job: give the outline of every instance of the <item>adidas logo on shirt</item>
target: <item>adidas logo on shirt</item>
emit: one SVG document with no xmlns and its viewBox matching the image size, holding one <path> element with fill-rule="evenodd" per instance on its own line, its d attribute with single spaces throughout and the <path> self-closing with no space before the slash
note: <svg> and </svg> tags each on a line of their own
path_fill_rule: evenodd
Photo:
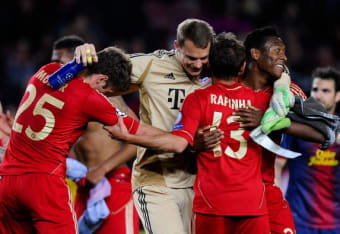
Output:
<svg viewBox="0 0 340 234">
<path fill-rule="evenodd" d="M 175 80 L 175 77 L 173 73 L 170 73 L 166 75 L 165 74 L 164 78 L 169 79 Z"/>
</svg>

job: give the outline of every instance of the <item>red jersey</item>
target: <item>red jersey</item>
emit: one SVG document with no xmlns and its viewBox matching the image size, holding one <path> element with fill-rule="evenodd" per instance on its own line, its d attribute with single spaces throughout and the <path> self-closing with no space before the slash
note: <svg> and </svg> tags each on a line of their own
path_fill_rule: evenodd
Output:
<svg viewBox="0 0 340 234">
<path fill-rule="evenodd" d="M 276 154 L 273 153 L 264 149 L 263 150 L 263 159 L 262 168 L 263 180 L 266 186 L 267 185 L 273 185 L 274 183 L 275 171 L 274 167 Z M 303 91 L 296 83 L 292 82 L 291 81 L 290 90 L 295 96 L 299 96 L 303 98 L 304 99 L 308 99 Z M 281 140 L 281 133 L 277 133 L 273 132 L 271 136 L 276 143 L 279 144 Z M 266 89 L 266 92 L 270 93 L 271 96 L 273 91 L 271 87 L 270 89 Z"/>
<path fill-rule="evenodd" d="M 133 134 L 138 130 L 139 122 L 121 112 L 111 105 L 108 99 L 84 82 L 81 77 L 77 77 L 58 90 L 55 90 L 48 86 L 48 77 L 61 67 L 55 62 L 42 67 L 30 80 L 25 93 L 18 108 L 11 134 L 10 141 L 0 168 L 0 175 L 19 175 L 27 173 L 47 173 L 65 177 L 66 166 L 65 159 L 67 156 L 70 148 L 77 139 L 84 131 L 89 121 L 98 121 L 108 125 L 113 125 L 117 123 L 117 114 L 125 115 L 124 122 L 131 133 Z"/>
<path fill-rule="evenodd" d="M 235 116 L 231 115 L 239 108 L 246 107 L 250 105 L 257 107 L 264 111 L 267 107 L 270 100 L 270 95 L 262 91 L 255 91 L 239 83 L 232 85 L 226 85 L 218 83 L 204 89 L 197 90 L 186 98 L 179 116 L 179 121 L 174 127 L 173 134 L 183 137 L 191 144 L 193 144 L 193 139 L 198 128 L 203 126 L 212 125 L 221 129 L 224 133 L 224 137 L 218 147 L 212 150 L 201 152 L 197 159 L 198 171 L 194 186 L 195 194 L 193 208 L 194 212 L 214 215 L 235 216 L 244 216 L 261 215 L 266 214 L 266 204 L 264 195 L 265 189 L 262 180 L 261 172 L 262 148 L 249 138 L 250 131 L 240 128 L 239 123 L 235 122 Z"/>
</svg>

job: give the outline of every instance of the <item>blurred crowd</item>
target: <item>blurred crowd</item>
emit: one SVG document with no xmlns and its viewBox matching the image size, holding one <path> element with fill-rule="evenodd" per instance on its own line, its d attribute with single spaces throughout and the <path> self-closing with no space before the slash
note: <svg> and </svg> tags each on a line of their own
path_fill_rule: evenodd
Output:
<svg viewBox="0 0 340 234">
<path fill-rule="evenodd" d="M 209 22 L 215 29 L 217 33 L 223 31 L 232 31 L 242 39 L 251 30 L 257 27 L 268 25 L 273 25 L 279 30 L 287 46 L 288 65 L 291 71 L 292 79 L 296 82 L 309 94 L 310 84 L 310 74 L 314 67 L 331 65 L 340 69 L 340 22 L 339 17 L 340 1 L 332 0 L 284 0 L 280 1 L 262 0 L 234 0 L 214 1 L 192 0 L 131 0 L 127 1 L 53 0 L 46 1 L 40 0 L 16 0 L 3 2 L 0 11 L 0 26 L 2 30 L 0 53 L 0 98 L 5 109 L 15 109 L 19 102 L 27 81 L 34 72 L 42 65 L 50 62 L 52 42 L 57 38 L 64 35 L 75 34 L 83 37 L 86 41 L 95 43 L 98 49 L 111 45 L 117 45 L 129 53 L 140 52 L 150 52 L 158 48 L 171 49 L 176 35 L 176 25 L 186 18 L 200 18 Z M 126 97 L 128 103 L 135 111 L 137 95 Z"/>
</svg>

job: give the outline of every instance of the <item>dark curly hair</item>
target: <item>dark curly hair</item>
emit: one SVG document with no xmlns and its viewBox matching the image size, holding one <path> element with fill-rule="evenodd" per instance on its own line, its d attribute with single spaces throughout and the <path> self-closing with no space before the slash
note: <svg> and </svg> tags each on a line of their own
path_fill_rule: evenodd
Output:
<svg viewBox="0 0 340 234">
<path fill-rule="evenodd" d="M 98 59 L 99 62 L 93 65 L 88 67 L 88 74 L 103 74 L 108 76 L 109 78 L 106 84 L 103 88 L 106 88 L 110 86 L 117 87 L 120 91 L 124 91 L 128 90 L 130 84 L 131 78 L 132 64 L 128 56 L 120 49 L 116 47 L 109 47 L 104 49 L 97 53 Z"/>
<path fill-rule="evenodd" d="M 254 48 L 261 50 L 263 49 L 265 44 L 270 37 L 280 37 L 280 36 L 275 28 L 271 26 L 265 26 L 267 27 L 258 28 L 249 33 L 246 37 L 244 44 L 246 51 L 246 56 L 247 62 L 251 62 L 251 49 Z"/>
<path fill-rule="evenodd" d="M 83 45 L 85 42 L 82 38 L 76 35 L 67 35 L 69 36 L 65 36 L 61 37 L 55 41 L 54 40 L 53 46 L 53 50 L 58 49 L 73 49 L 73 50 L 78 46 Z"/>
<path fill-rule="evenodd" d="M 335 91 L 339 91 L 340 89 L 340 72 L 333 67 L 327 66 L 329 67 L 317 67 L 312 73 L 312 79 L 319 78 L 325 80 L 334 80 L 335 87 Z"/>
<path fill-rule="evenodd" d="M 227 79 L 238 75 L 243 64 L 245 60 L 245 49 L 241 41 L 237 40 L 235 35 L 231 33 L 226 33 L 224 32 L 217 35 L 211 48 L 209 55 L 209 59 L 211 71 L 214 77 L 221 79 Z"/>
<path fill-rule="evenodd" d="M 53 51 L 62 49 L 66 49 L 69 58 L 73 58 L 75 49 L 76 47 L 84 44 L 85 42 L 82 38 L 76 35 L 67 35 L 69 36 L 64 36 L 59 38 L 55 41 L 54 41 L 52 49 L 53 49 Z M 60 62 L 60 57 L 53 54 L 51 60 L 56 62 Z"/>
</svg>

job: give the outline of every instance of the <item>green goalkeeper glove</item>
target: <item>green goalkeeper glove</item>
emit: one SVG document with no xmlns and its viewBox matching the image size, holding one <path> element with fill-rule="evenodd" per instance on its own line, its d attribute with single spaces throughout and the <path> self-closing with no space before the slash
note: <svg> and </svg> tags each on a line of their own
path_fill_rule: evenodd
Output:
<svg viewBox="0 0 340 234">
<path fill-rule="evenodd" d="M 272 108 L 268 108 L 261 120 L 261 127 L 263 132 L 267 134 L 271 133 L 273 131 L 278 130 L 289 127 L 291 124 L 291 123 L 290 119 L 285 117 L 280 117 Z"/>
<path fill-rule="evenodd" d="M 290 91 L 290 85 L 291 79 L 288 73 L 288 69 L 286 67 L 286 71 L 282 73 L 280 79 L 274 82 L 274 91 L 270 102 L 270 106 L 280 117 L 284 117 L 288 114 L 289 110 L 289 108 L 294 106 L 295 99 L 293 94 Z"/>
</svg>

